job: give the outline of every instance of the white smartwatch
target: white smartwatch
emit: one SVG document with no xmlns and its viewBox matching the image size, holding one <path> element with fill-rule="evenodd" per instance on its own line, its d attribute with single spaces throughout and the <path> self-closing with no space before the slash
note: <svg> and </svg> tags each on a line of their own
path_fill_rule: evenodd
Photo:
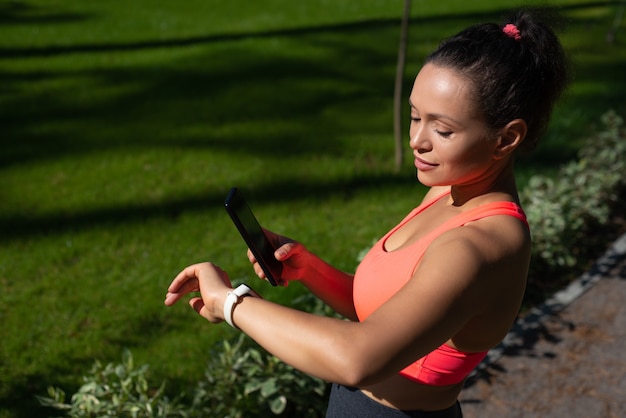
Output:
<svg viewBox="0 0 626 418">
<path fill-rule="evenodd" d="M 244 284 L 238 285 L 238 287 L 227 293 L 227 295 L 224 306 L 224 318 L 227 323 L 234 328 L 239 329 L 233 322 L 232 317 L 235 308 L 242 300 L 244 296 L 262 297 L 248 286 Z"/>
</svg>

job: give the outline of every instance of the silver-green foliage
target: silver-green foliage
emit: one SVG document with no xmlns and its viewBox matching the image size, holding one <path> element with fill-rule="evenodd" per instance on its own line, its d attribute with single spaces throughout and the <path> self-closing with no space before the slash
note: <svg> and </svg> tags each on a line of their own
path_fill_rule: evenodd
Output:
<svg viewBox="0 0 626 418">
<path fill-rule="evenodd" d="M 598 134 L 587 140 L 579 152 L 578 159 L 561 167 L 557 177 L 535 176 L 530 179 L 528 186 L 522 191 L 521 198 L 532 229 L 534 257 L 552 268 L 574 267 L 579 261 L 573 247 L 585 245 L 585 239 L 589 225 L 604 225 L 609 221 L 610 205 L 618 198 L 617 193 L 626 183 L 626 135 L 622 127 L 624 120 L 611 110 L 602 117 L 604 128 L 599 130 Z"/>
<path fill-rule="evenodd" d="M 146 417 L 182 417 L 186 416 L 183 410 L 175 400 L 170 400 L 164 393 L 165 383 L 161 384 L 157 390 L 153 390 L 150 386 L 147 379 L 148 365 L 136 368 L 130 351 L 124 350 L 122 362 L 118 364 L 110 363 L 104 366 L 97 360 L 87 375 L 83 377 L 84 383 L 75 394 L 71 396 L 70 402 L 66 404 L 66 395 L 62 389 L 53 387 L 48 388 L 48 397 L 37 396 L 41 404 L 64 412 L 67 417 L 131 417 L 135 418 Z"/>
<path fill-rule="evenodd" d="M 283 415 L 303 417 L 322 417 L 326 404 L 325 393 L 326 385 L 323 381 L 300 373 L 260 348 L 242 333 L 234 342 L 224 341 L 210 352 L 204 380 L 197 383 L 192 400 L 170 399 L 164 393 L 165 381 L 155 391 L 148 380 L 148 364 L 136 369 L 131 353 L 125 349 L 121 363 L 103 365 L 97 360 L 88 374 L 82 378 L 84 383 L 67 403 L 65 391 L 56 387 L 48 387 L 48 396 L 37 396 L 42 405 L 61 411 L 66 416 L 74 418 L 111 417 L 155 418 L 176 417 L 222 417 L 226 418 L 263 417 L 274 415 Z"/>
<path fill-rule="evenodd" d="M 204 381 L 198 383 L 191 409 L 200 416 L 215 416 L 233 418 L 288 414 L 289 416 L 312 417 L 321 416 L 326 406 L 325 394 L 326 384 L 321 380 L 306 375 L 294 369 L 260 348 L 242 333 L 234 342 L 224 341 L 221 346 L 211 354 Z"/>
</svg>

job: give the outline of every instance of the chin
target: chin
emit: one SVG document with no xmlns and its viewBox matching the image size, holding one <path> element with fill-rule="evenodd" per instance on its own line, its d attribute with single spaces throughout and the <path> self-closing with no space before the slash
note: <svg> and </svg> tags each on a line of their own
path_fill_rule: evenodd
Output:
<svg viewBox="0 0 626 418">
<path fill-rule="evenodd" d="M 435 179 L 431 178 L 423 173 L 422 172 L 418 171 L 416 176 L 418 181 L 423 185 L 428 187 L 441 186 L 447 186 L 450 184 L 448 183 L 444 183 L 440 182 Z"/>
</svg>

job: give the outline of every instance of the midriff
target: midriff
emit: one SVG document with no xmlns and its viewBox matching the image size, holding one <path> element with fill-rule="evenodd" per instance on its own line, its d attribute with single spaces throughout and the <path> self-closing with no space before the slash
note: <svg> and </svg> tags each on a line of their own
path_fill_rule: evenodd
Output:
<svg viewBox="0 0 626 418">
<path fill-rule="evenodd" d="M 445 409 L 453 405 L 456 401 L 464 385 L 464 381 L 457 384 L 445 386 L 439 386 L 425 385 L 413 382 L 399 375 L 395 374 L 387 379 L 369 386 L 360 389 L 365 395 L 378 402 L 386 406 L 403 410 L 416 410 L 433 411 Z"/>
</svg>

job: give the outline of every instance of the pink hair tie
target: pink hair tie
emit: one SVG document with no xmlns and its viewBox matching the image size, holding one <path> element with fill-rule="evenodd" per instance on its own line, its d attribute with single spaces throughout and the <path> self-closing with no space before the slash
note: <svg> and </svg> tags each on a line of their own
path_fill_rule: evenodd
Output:
<svg viewBox="0 0 626 418">
<path fill-rule="evenodd" d="M 513 24 L 508 24 L 504 26 L 503 31 L 506 35 L 512 38 L 517 41 L 521 40 L 521 35 L 519 29 Z"/>
</svg>

